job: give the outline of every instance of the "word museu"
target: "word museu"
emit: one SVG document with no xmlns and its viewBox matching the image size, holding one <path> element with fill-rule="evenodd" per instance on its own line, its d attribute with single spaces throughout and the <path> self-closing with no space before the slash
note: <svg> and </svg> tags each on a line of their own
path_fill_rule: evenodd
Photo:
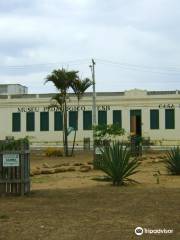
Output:
<svg viewBox="0 0 180 240">
<path fill-rule="evenodd" d="M 119 123 L 126 132 L 125 136 L 121 137 L 125 140 L 131 134 L 136 134 L 146 138 L 150 138 L 154 145 L 175 145 L 180 144 L 180 91 L 150 91 L 134 89 L 123 92 L 99 92 L 96 94 L 97 114 L 97 124 L 106 124 Z M 50 104 L 53 94 L 28 94 L 25 86 L 15 84 L 11 86 L 11 93 L 8 92 L 9 85 L 0 85 L 0 107 L 1 121 L 0 125 L 1 139 L 3 139 L 7 136 L 13 136 L 19 138 L 29 136 L 33 146 L 54 146 L 62 144 L 63 133 L 62 132 L 63 125 L 61 111 L 61 107 L 47 108 Z M 71 127 L 77 127 L 77 142 L 78 146 L 83 146 L 84 138 L 90 138 L 92 146 L 92 93 L 86 93 L 80 102 L 80 106 L 77 108 L 77 100 L 74 94 L 70 94 L 70 101 L 68 104 L 68 126 Z M 72 132 L 68 139 L 71 146 L 74 135 Z M 76 126 L 76 114 L 78 114 L 78 125 Z"/>
</svg>

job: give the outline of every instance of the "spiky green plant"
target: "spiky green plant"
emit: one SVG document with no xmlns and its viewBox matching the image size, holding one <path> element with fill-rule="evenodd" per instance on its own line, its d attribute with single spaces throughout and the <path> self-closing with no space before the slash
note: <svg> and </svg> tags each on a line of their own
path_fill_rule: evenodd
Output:
<svg viewBox="0 0 180 240">
<path fill-rule="evenodd" d="M 175 147 L 171 149 L 171 150 L 167 152 L 167 158 L 166 165 L 167 169 L 171 174 L 176 175 L 180 175 L 180 147 L 178 146 L 179 147 Z"/>
<path fill-rule="evenodd" d="M 128 181 L 132 182 L 136 182 L 135 181 L 129 178 L 129 177 L 138 172 L 137 167 L 141 164 L 134 157 L 132 160 L 130 152 L 127 148 L 122 145 L 124 144 L 119 142 L 115 141 L 111 144 L 112 145 L 106 147 L 103 149 L 101 149 L 102 155 L 101 159 L 94 160 L 94 164 L 95 168 L 102 170 L 104 172 L 112 179 L 113 185 L 122 185 L 126 182 Z"/>
</svg>

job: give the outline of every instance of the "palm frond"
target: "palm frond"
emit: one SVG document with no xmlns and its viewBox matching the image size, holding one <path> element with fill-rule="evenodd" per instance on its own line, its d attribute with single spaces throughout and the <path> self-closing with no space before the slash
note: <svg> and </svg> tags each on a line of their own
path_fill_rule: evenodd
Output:
<svg viewBox="0 0 180 240">
<path fill-rule="evenodd" d="M 175 147 L 171 149 L 171 150 L 167 152 L 167 156 L 166 167 L 169 172 L 174 175 L 180 175 L 180 150 L 179 146 L 177 147 Z"/>
<path fill-rule="evenodd" d="M 52 101 L 55 100 L 57 104 L 58 104 L 62 107 L 65 101 L 65 96 L 63 94 L 59 93 L 57 94 L 55 94 L 51 99 Z"/>
<path fill-rule="evenodd" d="M 78 101 L 82 98 L 86 90 L 92 85 L 92 81 L 90 79 L 86 78 L 82 80 L 78 78 L 75 79 L 75 80 L 71 82 L 71 87 L 73 90 L 78 99 Z"/>
<path fill-rule="evenodd" d="M 45 80 L 45 83 L 50 82 L 52 82 L 56 88 L 58 90 L 63 93 L 67 92 L 71 84 L 74 80 L 78 78 L 78 74 L 77 76 L 78 71 L 68 71 L 63 68 L 61 69 L 51 71 L 53 72 L 47 76 Z"/>
</svg>

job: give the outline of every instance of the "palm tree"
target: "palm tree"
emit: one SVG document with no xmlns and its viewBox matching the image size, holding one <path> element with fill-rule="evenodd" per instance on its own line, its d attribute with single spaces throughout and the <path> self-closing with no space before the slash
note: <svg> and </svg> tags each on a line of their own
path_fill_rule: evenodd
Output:
<svg viewBox="0 0 180 240">
<path fill-rule="evenodd" d="M 68 91 L 72 84 L 72 83 L 78 79 L 78 74 L 77 76 L 78 71 L 66 71 L 63 67 L 62 69 L 54 70 L 53 71 L 51 74 L 46 77 L 46 79 L 45 83 L 50 82 L 52 82 L 56 88 L 59 92 L 59 93 L 54 96 L 53 99 L 61 106 L 63 115 L 63 139 L 65 156 L 68 156 L 68 140 L 67 121 L 67 107 Z"/>
<path fill-rule="evenodd" d="M 72 82 L 71 87 L 73 90 L 77 98 L 78 104 L 77 110 L 78 108 L 79 110 L 79 103 L 81 99 L 84 95 L 86 90 L 93 84 L 91 80 L 87 78 L 86 78 L 82 80 L 78 78 L 73 81 Z M 75 128 L 74 138 L 73 143 L 72 151 L 71 152 L 71 156 L 73 155 L 74 149 L 76 138 L 76 133 L 77 129 Z M 78 123 L 78 113 L 76 116 L 76 127 Z"/>
</svg>

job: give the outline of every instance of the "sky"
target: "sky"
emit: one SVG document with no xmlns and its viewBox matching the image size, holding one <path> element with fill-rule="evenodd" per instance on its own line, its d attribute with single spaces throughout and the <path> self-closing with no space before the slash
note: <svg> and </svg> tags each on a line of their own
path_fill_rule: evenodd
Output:
<svg viewBox="0 0 180 240">
<path fill-rule="evenodd" d="M 0 83 L 16 83 L 26 85 L 29 89 L 29 93 L 39 93 L 54 92 L 56 88 L 50 83 L 44 84 L 46 76 L 52 72 L 52 70 L 64 67 L 68 70 L 78 70 L 81 78 L 87 77 L 91 78 L 91 72 L 89 67 L 92 58 L 95 59 L 96 87 L 96 91 L 123 91 L 134 88 L 152 90 L 173 90 L 180 89 L 180 33 L 179 29 L 180 19 L 180 0 L 174 0 L 91 0 L 33 0 L 29 1 L 25 0 L 0 0 Z"/>
</svg>

